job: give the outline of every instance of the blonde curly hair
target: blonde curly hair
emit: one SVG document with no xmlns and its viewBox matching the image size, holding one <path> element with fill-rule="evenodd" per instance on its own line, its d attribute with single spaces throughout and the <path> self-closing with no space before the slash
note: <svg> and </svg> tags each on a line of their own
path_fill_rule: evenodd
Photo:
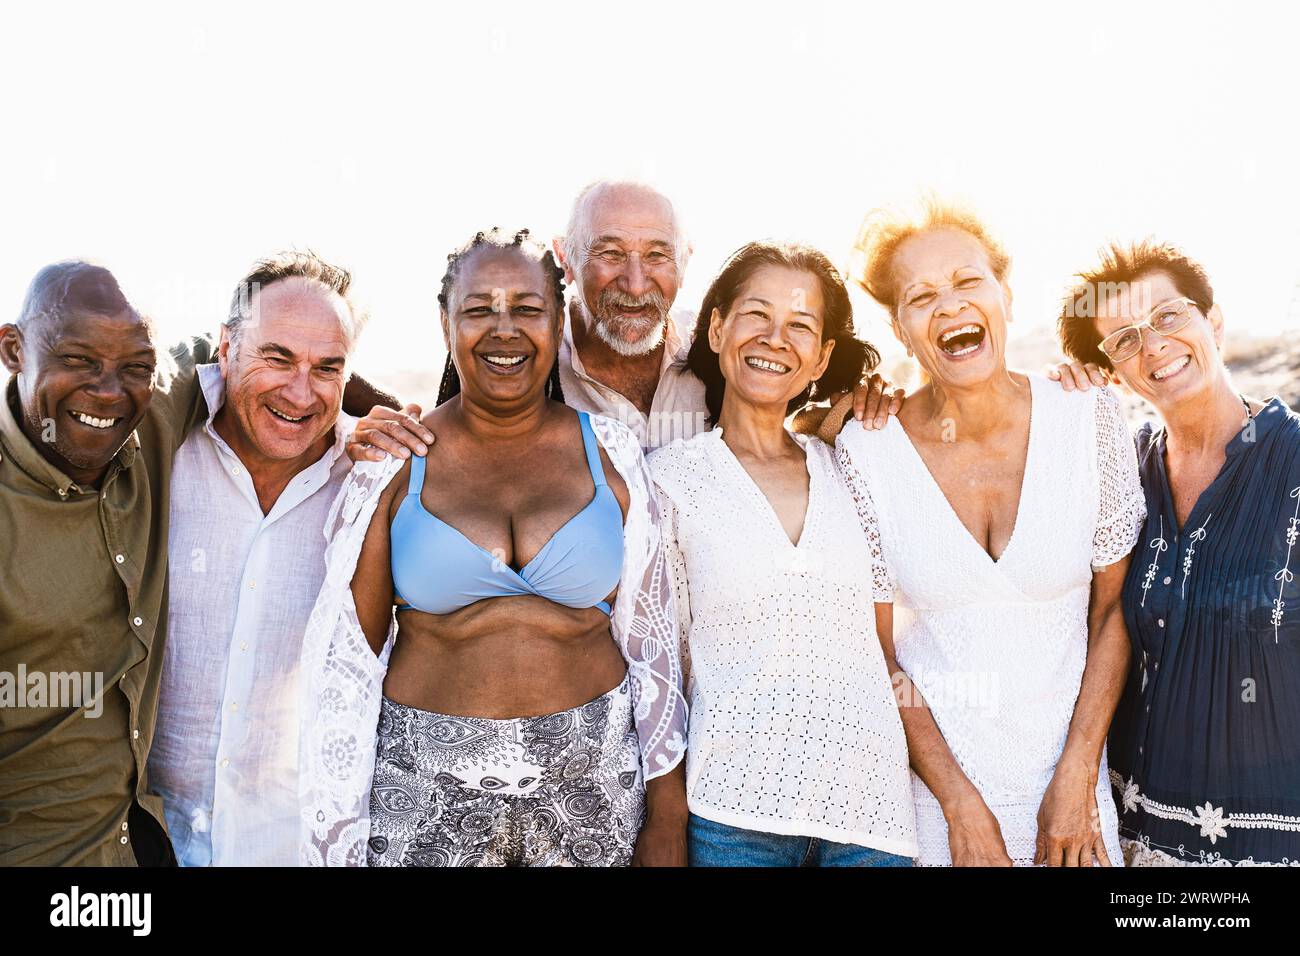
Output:
<svg viewBox="0 0 1300 956">
<path fill-rule="evenodd" d="M 892 261 L 903 242 L 915 235 L 942 228 L 954 228 L 967 232 L 984 246 L 996 279 L 1003 281 L 1009 271 L 1010 257 L 979 217 L 965 205 L 927 193 L 912 207 L 890 206 L 873 209 L 864 219 L 853 245 L 848 271 L 850 277 L 893 316 L 897 314 L 898 294 Z"/>
</svg>

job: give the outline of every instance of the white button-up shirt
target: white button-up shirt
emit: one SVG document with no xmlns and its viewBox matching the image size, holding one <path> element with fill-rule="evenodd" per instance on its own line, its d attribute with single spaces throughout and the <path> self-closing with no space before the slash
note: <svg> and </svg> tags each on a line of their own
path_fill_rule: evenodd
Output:
<svg viewBox="0 0 1300 956">
<path fill-rule="evenodd" d="M 299 833 L 298 762 L 299 656 L 306 623 L 325 576 L 323 528 L 329 508 L 351 467 L 343 447 L 355 421 L 340 413 L 333 445 L 322 458 L 293 477 L 268 514 L 263 514 L 249 471 L 213 428 L 213 420 L 226 395 L 218 365 L 199 366 L 200 381 L 211 414 L 202 428 L 195 429 L 176 453 L 171 483 L 169 551 L 169 619 L 156 731 L 149 762 L 149 788 L 162 796 L 167 824 L 180 865 L 297 865 Z"/>
<path fill-rule="evenodd" d="M 671 313 L 667 326 L 661 373 L 649 415 L 644 414 L 622 394 L 592 378 L 586 371 L 573 341 L 570 316 L 567 309 L 558 357 L 561 383 L 566 404 L 578 410 L 610 417 L 629 427 L 637 437 L 645 453 L 681 438 L 689 438 L 708 429 L 704 384 L 687 366 L 686 361 L 694 326 L 694 317 L 688 310 Z"/>
</svg>

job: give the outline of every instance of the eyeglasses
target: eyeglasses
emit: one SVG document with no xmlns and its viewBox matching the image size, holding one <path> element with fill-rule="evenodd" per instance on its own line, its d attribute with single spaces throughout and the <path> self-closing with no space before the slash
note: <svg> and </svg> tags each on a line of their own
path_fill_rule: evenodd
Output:
<svg viewBox="0 0 1300 956">
<path fill-rule="evenodd" d="M 1153 309 L 1143 321 L 1116 331 L 1102 339 L 1097 348 L 1113 363 L 1119 363 L 1131 358 L 1141 350 L 1143 344 L 1142 328 L 1149 328 L 1163 336 L 1177 332 L 1186 326 L 1191 320 L 1196 304 L 1192 299 L 1180 298 L 1162 304 Z"/>
</svg>

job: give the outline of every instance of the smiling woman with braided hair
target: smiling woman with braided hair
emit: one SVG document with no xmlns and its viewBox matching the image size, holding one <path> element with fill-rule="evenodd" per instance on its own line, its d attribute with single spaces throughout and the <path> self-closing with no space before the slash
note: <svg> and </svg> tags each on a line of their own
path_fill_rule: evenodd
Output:
<svg viewBox="0 0 1300 956">
<path fill-rule="evenodd" d="M 327 558 L 333 581 L 350 572 L 355 618 L 342 599 L 321 615 L 330 643 L 316 659 L 325 662 L 345 653 L 359 629 L 372 656 L 354 663 L 370 673 L 368 686 L 344 689 L 363 728 L 373 699 L 379 726 L 367 796 L 369 822 L 364 856 L 369 864 L 454 866 L 684 864 L 686 811 L 681 761 L 686 735 L 671 590 L 664 568 L 657 511 L 639 445 L 625 425 L 570 409 L 561 402 L 555 370 L 562 318 L 563 278 L 551 254 L 522 231 L 510 236 L 494 228 L 451 253 L 439 296 L 441 324 L 449 355 L 437 406 L 422 422 L 439 437 L 425 456 L 356 465 L 352 495 Z M 355 838 L 367 813 L 354 792 L 314 802 L 308 860 L 359 862 Z M 304 759 L 318 768 L 311 778 L 324 791 L 335 777 L 337 672 L 322 662 L 319 672 L 308 664 L 309 699 L 320 702 Z M 339 540 L 364 536 L 351 573 Z"/>
</svg>

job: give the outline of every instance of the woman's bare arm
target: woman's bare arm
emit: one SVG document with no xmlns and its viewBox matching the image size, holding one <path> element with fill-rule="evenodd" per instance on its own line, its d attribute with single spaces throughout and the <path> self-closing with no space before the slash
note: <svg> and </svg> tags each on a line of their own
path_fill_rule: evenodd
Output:
<svg viewBox="0 0 1300 956">
<path fill-rule="evenodd" d="M 394 602 L 394 589 L 391 570 L 390 545 L 390 527 L 395 497 L 405 491 L 411 467 L 409 461 L 391 480 L 381 495 L 366 533 L 351 584 L 358 619 L 367 640 L 376 655 L 381 653 L 388 636 Z"/>
<path fill-rule="evenodd" d="M 1063 751 L 1039 812 L 1039 829 L 1036 861 L 1055 866 L 1090 866 L 1094 855 L 1104 865 L 1110 865 L 1102 837 L 1095 796 L 1099 766 L 1108 730 L 1125 684 L 1131 651 L 1121 604 L 1121 592 L 1131 558 L 1127 556 L 1116 563 L 1094 570 L 1090 597 L 1088 651 L 1080 688 Z"/>
</svg>

